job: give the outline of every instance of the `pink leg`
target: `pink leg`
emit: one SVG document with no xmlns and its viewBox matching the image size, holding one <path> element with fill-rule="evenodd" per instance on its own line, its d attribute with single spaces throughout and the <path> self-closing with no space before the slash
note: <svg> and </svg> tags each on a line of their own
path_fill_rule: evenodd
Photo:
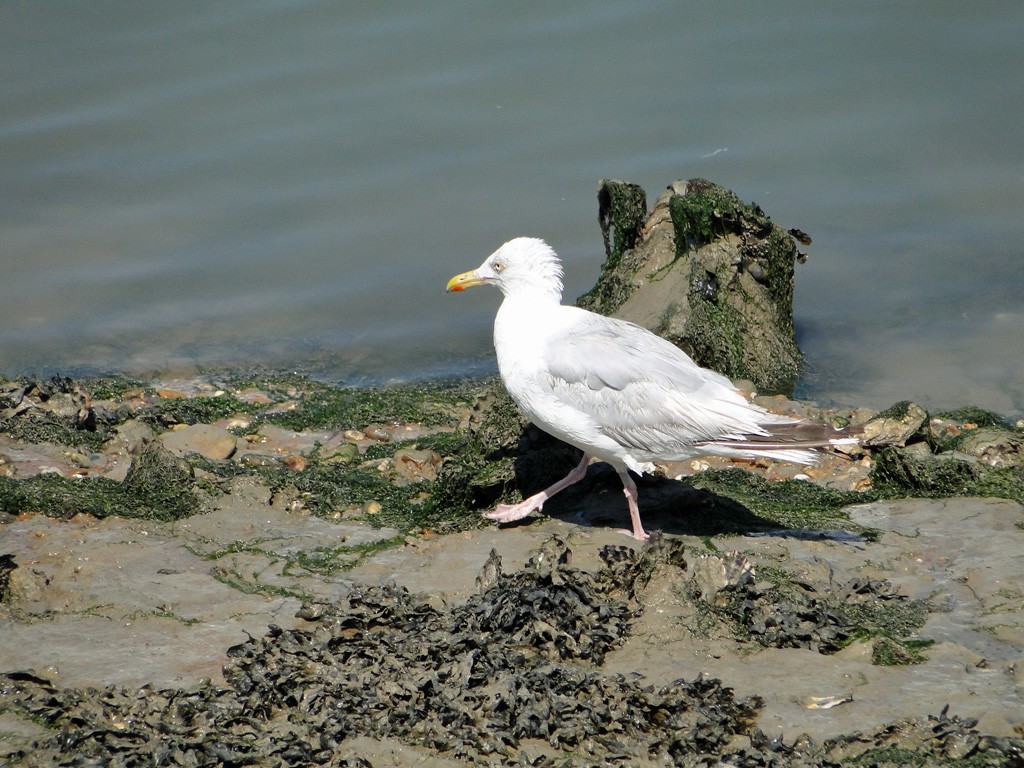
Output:
<svg viewBox="0 0 1024 768">
<path fill-rule="evenodd" d="M 493 511 L 484 513 L 483 517 L 500 522 L 511 522 L 522 518 L 535 511 L 540 511 L 547 500 L 562 490 L 580 481 L 586 474 L 588 465 L 590 461 L 590 455 L 585 453 L 580 462 L 568 475 L 548 488 L 514 505 L 498 505 Z"/>
<path fill-rule="evenodd" d="M 644 541 L 648 540 L 649 536 L 643 528 L 639 512 L 638 503 L 638 492 L 635 484 L 629 474 L 627 470 L 620 470 L 619 475 L 623 485 L 623 492 L 626 497 L 629 508 L 632 527 L 631 535 L 636 539 L 640 541 Z M 625 534 L 630 532 L 623 531 Z"/>
</svg>

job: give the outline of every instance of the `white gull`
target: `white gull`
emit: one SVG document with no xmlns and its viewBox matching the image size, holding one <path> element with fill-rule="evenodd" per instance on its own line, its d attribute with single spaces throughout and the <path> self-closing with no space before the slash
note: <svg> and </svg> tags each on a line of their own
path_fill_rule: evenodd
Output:
<svg viewBox="0 0 1024 768">
<path fill-rule="evenodd" d="M 500 522 L 512 522 L 540 509 L 555 494 L 583 478 L 593 457 L 614 466 L 623 484 L 635 539 L 648 539 L 639 515 L 637 488 L 628 472 L 651 472 L 655 460 L 673 461 L 706 454 L 740 458 L 765 457 L 804 464 L 816 461 L 816 448 L 857 442 L 856 438 L 825 424 L 796 420 L 771 413 L 749 402 L 725 376 L 702 367 L 668 341 L 635 324 L 562 304 L 562 268 L 557 255 L 542 239 L 520 237 L 503 244 L 475 270 L 452 277 L 446 290 L 459 291 L 472 286 L 491 283 L 505 295 L 494 322 L 494 342 L 500 375 L 508 393 L 536 426 L 583 451 L 581 462 L 562 480 L 514 505 L 501 505 L 484 516 Z"/>
</svg>

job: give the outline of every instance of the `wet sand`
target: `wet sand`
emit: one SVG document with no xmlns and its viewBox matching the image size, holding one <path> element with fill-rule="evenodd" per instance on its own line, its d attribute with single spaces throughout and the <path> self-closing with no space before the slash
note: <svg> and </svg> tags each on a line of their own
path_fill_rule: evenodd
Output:
<svg viewBox="0 0 1024 768">
<path fill-rule="evenodd" d="M 568 542 L 575 567 L 596 571 L 601 546 L 640 546 L 611 528 L 549 518 L 505 529 L 495 527 L 448 535 L 425 535 L 369 557 L 353 569 L 326 576 L 287 566 L 285 555 L 303 548 L 386 539 L 395 532 L 361 523 L 333 523 L 289 510 L 265 488 L 245 478 L 210 511 L 174 524 L 83 517 L 61 523 L 36 514 L 5 525 L 4 548 L 19 563 L 11 578 L 13 598 L 3 616 L 0 670 L 31 670 L 63 687 L 118 686 L 192 687 L 205 679 L 221 682 L 228 647 L 264 634 L 268 625 L 297 629 L 308 622 L 295 616 L 305 596 L 334 601 L 357 585 L 394 583 L 439 606 L 457 603 L 478 591 L 477 578 L 492 549 L 499 554 L 506 572 L 520 568 L 552 534 Z M 828 656 L 804 648 L 762 648 L 734 637 L 710 635 L 699 628 L 679 578 L 653 580 L 642 593 L 643 610 L 629 638 L 606 657 L 605 670 L 659 684 L 706 675 L 719 678 L 738 695 L 764 698 L 756 725 L 770 735 L 828 737 L 876 727 L 899 717 L 936 715 L 946 704 L 956 716 L 979 719 L 979 731 L 996 736 L 1019 736 L 1024 723 L 1024 569 L 1024 508 L 1015 502 L 990 499 L 910 500 L 865 504 L 849 510 L 852 522 L 883 531 L 876 542 L 856 537 L 735 536 L 706 539 L 682 536 L 692 577 L 702 557 L 735 550 L 744 554 L 755 569 L 779 566 L 820 590 L 851 579 L 889 580 L 903 595 L 928 601 L 931 610 L 919 636 L 932 641 L 923 663 L 899 666 L 872 665 L 870 638 Z M 7 715 L 1 721 L 7 745 L 27 726 Z"/>
</svg>

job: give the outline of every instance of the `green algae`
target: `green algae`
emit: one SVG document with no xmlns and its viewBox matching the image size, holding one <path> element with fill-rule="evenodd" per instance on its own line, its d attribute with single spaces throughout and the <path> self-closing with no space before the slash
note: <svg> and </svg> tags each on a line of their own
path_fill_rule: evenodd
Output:
<svg viewBox="0 0 1024 768">
<path fill-rule="evenodd" d="M 351 461 L 329 461 L 314 453 L 307 468 L 299 474 L 278 466 L 253 470 L 265 479 L 272 489 L 293 491 L 314 515 L 329 517 L 346 508 L 377 503 L 382 507 L 380 513 L 365 518 L 374 525 L 394 527 L 405 533 L 419 529 L 452 530 L 478 525 L 478 516 L 469 514 L 468 504 L 457 503 L 449 482 L 454 464 L 466 464 L 472 454 L 466 435 L 459 430 L 420 437 L 415 440 L 373 445 L 362 458 L 353 456 Z M 459 421 L 459 408 L 464 409 L 470 400 L 471 386 L 407 385 L 378 389 L 340 389 L 303 380 L 304 389 L 296 398 L 297 408 L 260 415 L 249 430 L 257 429 L 259 423 L 268 423 L 294 430 L 362 428 L 371 423 L 415 423 L 427 426 L 455 427 Z M 356 460 L 363 461 L 390 457 L 403 448 L 433 450 L 446 458 L 437 480 L 423 480 L 404 485 L 396 484 L 391 476 L 372 467 L 353 465 Z M 251 384 L 273 391 L 265 380 Z M 295 395 L 294 382 L 290 382 L 291 394 Z"/>
<path fill-rule="evenodd" d="M 258 578 L 255 574 L 252 579 L 247 578 L 238 571 L 217 567 L 211 571 L 211 576 L 217 581 L 244 594 L 257 594 L 272 598 L 285 597 L 304 601 L 311 600 L 314 596 L 303 591 L 275 585 L 270 585 L 259 582 Z"/>
<path fill-rule="evenodd" d="M 864 491 L 843 491 L 825 488 L 803 480 L 770 481 L 739 469 L 713 470 L 694 475 L 683 481 L 695 488 L 714 494 L 715 513 L 724 515 L 721 526 L 730 531 L 729 516 L 750 522 L 749 513 L 783 527 L 820 529 L 834 527 L 850 530 L 851 526 L 844 507 L 884 499 L 978 497 L 1004 498 L 1024 503 L 1024 465 L 992 465 L 947 451 L 940 453 L 921 453 L 898 447 L 888 447 L 874 454 L 874 466 L 871 472 L 871 489 Z M 943 414 L 944 418 L 969 418 L 982 426 L 993 420 L 1005 424 L 999 417 L 976 409 L 962 409 Z M 910 402 L 896 403 L 880 415 L 896 419 L 905 415 Z M 870 537 L 872 531 L 857 531 Z"/>
<path fill-rule="evenodd" d="M 24 443 L 39 444 L 46 443 L 71 447 L 92 452 L 98 451 L 111 435 L 108 430 L 90 430 L 81 428 L 73 418 L 48 414 L 35 418 L 17 418 L 7 425 L 5 430 L 11 437 Z"/>
<path fill-rule="evenodd" d="M 971 423 L 978 427 L 999 426 L 1007 426 L 1007 421 L 1000 415 L 975 406 L 966 406 L 955 409 L 937 412 L 932 417 L 958 423 Z"/>
<path fill-rule="evenodd" d="M 39 512 L 65 519 L 81 512 L 103 518 L 112 515 L 174 521 L 199 511 L 198 488 L 211 493 L 220 492 L 221 481 L 243 475 L 260 474 L 275 491 L 292 487 L 312 513 L 327 517 L 341 508 L 376 501 L 384 508 L 378 522 L 406 531 L 422 527 L 438 527 L 467 516 L 466 505 L 446 510 L 441 503 L 423 503 L 422 497 L 430 494 L 433 482 L 424 481 L 399 488 L 390 477 L 375 470 L 339 462 L 321 461 L 315 453 L 308 469 L 300 474 L 280 466 L 245 468 L 233 462 L 217 462 L 194 456 L 178 461 L 153 446 L 135 458 L 123 484 L 104 478 L 69 479 L 52 473 L 23 479 L 0 478 L 0 509 L 10 513 Z M 172 424 L 210 423 L 236 414 L 247 414 L 253 419 L 246 431 L 253 431 L 264 422 L 295 430 L 361 428 L 370 423 L 413 422 L 427 426 L 455 426 L 472 396 L 472 385 L 417 384 L 375 389 L 343 389 L 298 376 L 234 379 L 234 388 L 257 387 L 266 392 L 272 404 L 253 404 L 228 393 L 211 396 L 161 399 L 138 410 L 136 415 L 159 429 Z M 107 420 L 100 431 L 83 432 L 68 418 L 17 418 L 5 426 L 8 434 L 26 441 L 81 445 L 95 451 L 114 435 L 115 418 Z M 433 434 L 410 443 L 388 443 L 372 448 L 368 458 L 388 456 L 403 447 L 420 446 L 453 458 L 440 485 L 442 499 L 451 500 L 450 484 L 452 463 L 472 463 L 473 450 L 464 434 L 457 432 Z M 114 380 L 99 384 L 111 393 L 126 391 L 127 380 Z M 293 408 L 274 412 L 273 406 L 289 400 Z M 488 474 L 491 468 L 480 463 L 471 474 Z M 204 470 L 204 480 L 197 482 L 193 476 L 196 468 Z"/>
<path fill-rule="evenodd" d="M 599 221 L 603 237 L 606 260 L 603 270 L 612 269 L 617 266 L 624 253 L 634 247 L 640 235 L 647 212 L 646 193 L 639 185 L 623 181 L 603 179 L 598 186 Z"/>
<path fill-rule="evenodd" d="M 180 424 L 190 425 L 199 424 L 207 424 L 239 414 L 255 414 L 261 407 L 241 400 L 228 394 L 205 396 L 183 398 L 170 398 L 162 399 L 154 403 L 147 413 L 150 421 L 155 420 L 161 426 Z"/>
<path fill-rule="evenodd" d="M 236 540 L 226 545 L 210 551 L 204 551 L 192 545 L 186 544 L 185 548 L 193 554 L 206 560 L 218 560 L 229 555 L 242 553 L 263 556 L 275 559 L 280 557 L 262 545 L 272 539 L 260 538 L 249 540 Z"/>
<path fill-rule="evenodd" d="M 73 446 L 86 450 L 95 450 L 105 441 L 107 433 L 93 411 L 89 393 L 77 382 L 69 378 L 56 376 L 47 381 L 25 379 L 6 383 L 0 390 L 0 427 L 14 438 L 26 442 Z"/>
<path fill-rule="evenodd" d="M 854 602 L 844 599 L 836 601 L 832 599 L 830 607 L 840 620 L 851 628 L 849 639 L 839 644 L 834 650 L 838 650 L 858 640 L 872 640 L 872 664 L 879 666 L 900 666 L 923 663 L 928 660 L 924 652 L 936 641 L 914 637 L 924 625 L 929 611 L 927 602 L 908 599 L 886 599 L 867 602 Z"/>
<path fill-rule="evenodd" d="M 147 517 L 166 521 L 184 518 L 198 511 L 200 507 L 199 498 L 192 489 L 193 473 L 188 463 L 179 460 L 157 444 L 150 444 L 135 457 L 120 488 L 122 494 L 130 500 L 134 514 L 125 516 Z"/>
<path fill-rule="evenodd" d="M 218 396 L 166 399 L 137 411 L 107 406 L 106 417 L 95 421 L 95 431 L 82 430 L 69 419 L 55 423 L 19 415 L 3 426 L 8 433 L 29 438 L 44 435 L 29 424 L 59 431 L 44 434 L 59 444 L 84 444 L 90 449 L 113 436 L 115 424 L 137 415 L 159 427 L 168 423 L 200 423 L 243 412 L 251 417 L 250 432 L 265 422 L 296 430 L 361 428 L 373 423 L 412 422 L 445 429 L 410 441 L 377 444 L 347 461 L 312 453 L 309 467 L 300 473 L 282 466 L 250 467 L 229 461 L 215 462 L 193 456 L 181 461 L 149 449 L 136 458 L 124 484 L 101 478 L 68 479 L 51 474 L 22 479 L 0 478 L 0 509 L 10 513 L 39 512 L 64 519 L 79 513 L 174 520 L 196 513 L 203 495 L 223 493 L 227 479 L 242 475 L 259 475 L 274 491 L 294 493 L 313 514 L 330 517 L 376 501 L 382 513 L 365 518 L 407 533 L 427 528 L 440 531 L 458 530 L 481 525 L 478 512 L 500 502 L 514 501 L 557 478 L 576 460 L 572 449 L 529 428 L 499 383 L 419 384 L 371 389 L 342 389 L 299 376 L 261 377 L 233 378 Z M 990 496 L 1024 501 L 1024 467 L 990 465 L 948 452 L 932 455 L 890 447 L 875 454 L 871 491 L 855 492 L 832 491 L 801 480 L 772 482 L 738 469 L 705 472 L 685 480 L 703 500 L 693 517 L 696 534 L 782 527 L 804 529 L 851 528 L 843 507 L 874 500 L 914 497 Z M 364 462 L 391 457 L 406 447 L 433 451 L 442 457 L 436 477 L 402 485 L 390 474 Z M 937 418 L 1020 433 L 994 414 L 980 409 L 964 408 L 937 414 Z M 45 385 L 62 392 L 86 387 L 109 396 L 140 388 L 135 381 L 115 378 L 77 383 L 69 380 Z M 245 387 L 257 388 L 271 401 L 257 406 L 237 395 Z M 589 481 L 565 493 L 566 501 L 593 488 Z M 897 418 L 910 406 L 899 402 L 882 414 Z M 194 470 L 205 470 L 197 481 Z"/>
<path fill-rule="evenodd" d="M 688 303 L 691 312 L 681 335 L 675 341 L 691 351 L 691 355 L 702 364 L 728 376 L 753 380 L 762 391 L 791 392 L 804 363 L 795 339 L 792 311 L 796 249 L 792 236 L 775 225 L 758 206 L 745 204 L 732 191 L 702 179 L 689 180 L 686 193 L 669 198 L 669 212 L 674 231 L 676 259 L 694 258 L 693 270 L 705 269 L 707 275 L 691 274 Z M 738 264 L 696 258 L 699 249 L 725 237 L 738 241 Z M 767 293 L 759 299 L 747 292 L 737 274 L 746 270 Z M 748 315 L 751 307 L 760 304 L 757 321 Z"/>
<path fill-rule="evenodd" d="M 376 553 L 403 545 L 406 537 L 402 534 L 392 537 L 357 545 L 346 545 L 334 547 L 316 547 L 311 550 L 301 550 L 287 557 L 282 575 L 291 576 L 297 568 L 307 572 L 328 576 L 353 569 Z"/>
<path fill-rule="evenodd" d="M 1024 466 L 991 466 L 982 462 L 964 460 L 952 454 L 942 454 L 919 457 L 904 449 L 888 448 L 877 454 L 871 476 L 874 493 L 881 498 L 907 498 L 992 497 L 1009 499 L 1024 503 Z"/>
<path fill-rule="evenodd" d="M 294 401 L 296 408 L 261 413 L 254 425 L 268 423 L 296 431 L 316 429 L 340 429 L 361 428 L 372 423 L 417 423 L 426 426 L 453 426 L 458 420 L 455 410 L 468 404 L 472 397 L 473 383 L 447 384 L 443 382 L 407 384 L 378 388 L 348 388 L 334 386 L 303 377 L 262 377 L 233 380 L 235 388 L 256 387 L 278 402 Z"/>
<path fill-rule="evenodd" d="M 683 481 L 695 488 L 709 492 L 739 505 L 744 510 L 780 527 L 802 529 L 850 528 L 851 524 L 844 507 L 871 499 L 862 492 L 842 491 L 822 487 L 803 480 L 787 480 L 774 482 L 749 472 L 733 468 L 721 470 L 708 470 L 688 477 Z"/>
<path fill-rule="evenodd" d="M 747 378 L 748 371 L 745 358 L 744 322 L 740 313 L 731 303 L 724 301 L 690 300 L 691 312 L 687 325 L 686 342 L 694 358 L 702 360 L 702 365 L 738 378 Z M 790 371 L 783 378 L 793 378 Z M 778 378 L 778 374 L 773 373 L 772 378 Z"/>
<path fill-rule="evenodd" d="M 927 661 L 927 657 L 924 651 L 934 645 L 936 641 L 927 639 L 905 640 L 899 640 L 886 636 L 882 636 L 874 644 L 872 650 L 872 664 L 876 666 L 903 666 L 923 663 Z"/>
<path fill-rule="evenodd" d="M 694 190 L 685 195 L 673 195 L 669 202 L 669 211 L 676 234 L 677 258 L 681 258 L 687 253 L 737 230 L 742 216 L 747 208 L 733 191 L 700 179 L 695 179 L 689 183 Z"/>
<path fill-rule="evenodd" d="M 756 262 L 757 282 L 766 286 L 773 302 L 779 310 L 775 319 L 783 330 L 791 332 L 793 328 L 792 305 L 794 282 L 794 264 L 797 253 L 792 235 L 779 228 L 757 205 L 745 203 L 732 191 L 702 179 L 692 179 L 688 184 L 688 194 L 672 196 L 669 201 L 669 211 L 675 232 L 676 258 L 682 258 L 691 252 L 718 239 L 732 235 L 740 238 L 744 262 L 740 267 L 748 269 Z M 718 275 L 722 285 L 728 284 L 728 275 Z"/>
<path fill-rule="evenodd" d="M 479 516 L 466 504 L 453 504 L 443 467 L 437 480 L 423 480 L 403 485 L 395 483 L 391 477 L 376 468 L 313 460 L 306 469 L 298 473 L 282 468 L 257 468 L 252 473 L 261 476 L 274 492 L 285 492 L 295 495 L 312 514 L 329 519 L 352 507 L 366 507 L 374 503 L 380 505 L 380 512 L 360 516 L 377 527 L 393 527 L 404 533 L 425 529 L 446 532 L 480 526 Z"/>
<path fill-rule="evenodd" d="M 873 420 L 889 419 L 890 420 L 899 421 L 907 417 L 910 412 L 911 407 L 915 405 L 911 400 L 903 400 L 897 402 L 885 409 L 881 411 L 873 417 Z"/>
<path fill-rule="evenodd" d="M 316 515 L 326 517 L 350 505 L 360 505 L 375 501 L 391 511 L 406 510 L 410 499 L 420 484 L 399 487 L 390 482 L 387 477 L 377 470 L 369 467 L 351 467 L 335 463 L 312 460 L 306 469 L 298 473 L 282 468 L 259 468 L 254 471 L 266 480 L 274 492 L 293 488 L 306 508 Z"/>
<path fill-rule="evenodd" d="M 203 623 L 203 619 L 197 618 L 187 618 L 179 615 L 168 609 L 150 609 L 134 611 L 121 617 L 122 620 L 133 621 L 149 618 L 161 618 L 175 621 L 183 626 L 188 627 L 194 626 Z"/>
<path fill-rule="evenodd" d="M 78 480 L 72 480 L 56 474 L 46 473 L 23 479 L 0 477 L 0 509 L 10 514 L 41 513 L 60 519 L 68 519 L 79 513 L 103 517 L 119 514 L 125 506 L 119 483 L 106 479 L 85 478 Z"/>
<path fill-rule="evenodd" d="M 170 521 L 190 516 L 200 509 L 199 498 L 192 489 L 192 474 L 188 465 L 178 461 L 158 445 L 151 445 L 136 457 L 122 484 L 106 478 L 90 478 L 70 479 L 57 474 L 46 473 L 22 479 L 0 477 L 0 509 L 12 514 L 27 513 L 40 513 L 60 519 L 69 519 L 79 513 L 92 515 L 99 518 L 115 515 L 123 517 Z"/>
<path fill-rule="evenodd" d="M 142 381 L 133 377 L 117 374 L 109 374 L 90 378 L 83 381 L 94 401 L 99 400 L 119 400 L 128 392 L 135 390 L 145 391 L 150 386 Z"/>
</svg>

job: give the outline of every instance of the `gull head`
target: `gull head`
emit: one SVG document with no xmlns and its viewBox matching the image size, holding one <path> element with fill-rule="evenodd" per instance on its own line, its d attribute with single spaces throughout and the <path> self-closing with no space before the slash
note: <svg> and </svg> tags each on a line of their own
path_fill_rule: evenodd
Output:
<svg viewBox="0 0 1024 768">
<path fill-rule="evenodd" d="M 557 302 L 561 300 L 562 290 L 562 269 L 560 261 L 554 251 L 542 239 L 521 237 L 506 242 L 492 254 L 475 270 L 456 275 L 447 284 L 447 291 L 460 291 L 476 285 L 490 284 L 499 288 L 506 297 L 552 298 Z"/>
</svg>

